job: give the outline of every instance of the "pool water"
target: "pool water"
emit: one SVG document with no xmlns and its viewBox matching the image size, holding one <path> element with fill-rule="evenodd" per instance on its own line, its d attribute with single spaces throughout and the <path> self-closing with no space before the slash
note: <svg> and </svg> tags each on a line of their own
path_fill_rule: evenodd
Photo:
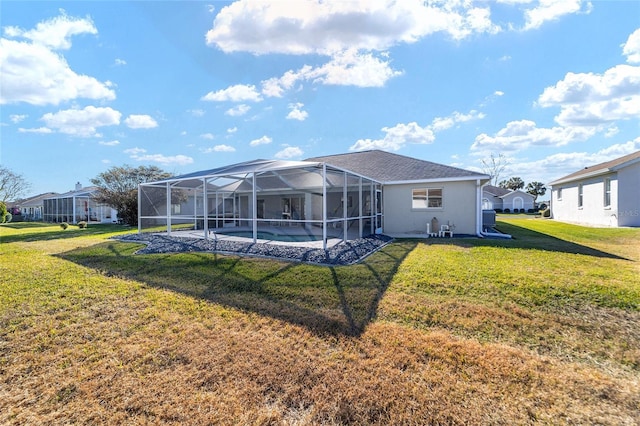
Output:
<svg viewBox="0 0 640 426">
<path fill-rule="evenodd" d="M 309 235 L 299 235 L 279 234 L 275 234 L 270 232 L 262 231 L 258 231 L 257 236 L 258 239 L 286 242 L 298 242 L 317 241 L 321 240 L 321 236 Z M 253 238 L 253 231 L 226 231 L 219 233 L 225 235 L 234 236 L 246 238 Z"/>
</svg>

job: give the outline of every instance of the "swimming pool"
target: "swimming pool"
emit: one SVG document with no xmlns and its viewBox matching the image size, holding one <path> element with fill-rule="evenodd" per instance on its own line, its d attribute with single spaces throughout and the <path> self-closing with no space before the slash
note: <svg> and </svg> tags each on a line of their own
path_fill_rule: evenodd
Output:
<svg viewBox="0 0 640 426">
<path fill-rule="evenodd" d="M 321 236 L 310 235 L 304 234 L 299 235 L 281 234 L 276 234 L 271 232 L 263 231 L 258 231 L 257 236 L 258 239 L 277 241 L 286 242 L 298 242 L 319 241 L 323 240 Z M 219 234 L 226 235 L 253 239 L 253 231 L 226 231 L 221 233 Z"/>
</svg>

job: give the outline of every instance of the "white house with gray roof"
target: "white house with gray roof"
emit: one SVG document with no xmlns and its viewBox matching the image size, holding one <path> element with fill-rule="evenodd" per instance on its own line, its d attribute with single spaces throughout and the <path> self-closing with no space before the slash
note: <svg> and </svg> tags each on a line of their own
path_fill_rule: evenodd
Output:
<svg viewBox="0 0 640 426">
<path fill-rule="evenodd" d="M 530 210 L 534 209 L 535 197 L 529 193 L 519 190 L 513 190 L 490 185 L 486 185 L 483 189 L 483 195 L 482 204 L 483 210 L 497 210 L 507 212 L 527 212 Z"/>
<path fill-rule="evenodd" d="M 483 185 L 489 181 L 488 175 L 377 150 L 311 158 L 303 161 L 257 160 L 196 172 L 159 181 L 142 184 L 139 188 L 139 231 L 164 225 L 170 234 L 173 228 L 192 226 L 207 238 L 222 233 L 251 237 L 255 241 L 284 236 L 288 238 L 314 238 L 326 245 L 331 240 L 351 240 L 375 233 L 397 236 L 436 234 L 446 230 L 448 235 L 455 234 L 479 235 L 482 230 L 481 198 Z"/>
<path fill-rule="evenodd" d="M 597 226 L 630 226 L 635 227 L 640 226 L 640 151 L 606 162 L 587 167 L 551 182 L 551 209 L 553 218 L 560 221 Z"/>
</svg>

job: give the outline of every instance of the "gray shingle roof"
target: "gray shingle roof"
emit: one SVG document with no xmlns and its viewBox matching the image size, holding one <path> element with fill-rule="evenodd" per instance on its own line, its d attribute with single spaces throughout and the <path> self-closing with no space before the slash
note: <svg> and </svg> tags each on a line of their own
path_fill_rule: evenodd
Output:
<svg viewBox="0 0 640 426">
<path fill-rule="evenodd" d="M 506 195 L 512 191 L 508 189 L 495 186 L 491 185 L 488 185 L 484 186 L 484 191 L 492 195 L 499 197 Z"/>
<path fill-rule="evenodd" d="M 324 162 L 382 182 L 414 181 L 427 180 L 466 178 L 473 179 L 478 178 L 489 179 L 488 175 L 445 165 L 379 150 L 371 150 L 358 152 L 309 158 L 305 161 Z"/>
<path fill-rule="evenodd" d="M 640 150 L 622 157 L 609 161 L 590 166 L 551 182 L 550 185 L 568 182 L 592 175 L 613 171 L 620 167 L 624 167 L 628 163 L 633 163 L 640 160 Z"/>
</svg>

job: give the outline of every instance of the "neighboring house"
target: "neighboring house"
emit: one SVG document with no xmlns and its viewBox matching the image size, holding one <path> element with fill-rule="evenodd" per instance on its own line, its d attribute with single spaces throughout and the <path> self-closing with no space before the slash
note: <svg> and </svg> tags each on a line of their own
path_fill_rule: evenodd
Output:
<svg viewBox="0 0 640 426">
<path fill-rule="evenodd" d="M 140 213 L 139 218 L 139 229 L 168 224 L 167 229 L 171 233 L 171 225 L 182 223 L 194 223 L 196 228 L 205 230 L 205 238 L 211 228 L 244 226 L 251 230 L 255 239 L 261 227 L 296 226 L 321 237 L 324 242 L 328 238 L 355 239 L 375 232 L 391 235 L 406 235 L 439 231 L 442 225 L 449 225 L 456 234 L 476 235 L 482 233 L 481 187 L 489 181 L 488 175 L 378 150 L 310 158 L 304 161 L 258 160 L 212 169 L 140 185 L 139 192 Z"/>
<path fill-rule="evenodd" d="M 75 190 L 62 194 L 57 194 L 43 199 L 43 220 L 46 222 L 53 222 L 57 223 L 66 222 L 75 224 L 81 221 L 100 223 L 117 223 L 117 211 L 110 206 L 98 203 L 93 198 L 93 194 L 97 191 L 97 187 L 89 187 L 83 188 L 81 184 L 77 182 Z"/>
<path fill-rule="evenodd" d="M 526 192 L 519 190 L 513 191 L 513 190 L 490 185 L 483 186 L 482 208 L 485 210 L 498 210 L 514 212 L 522 210 L 526 212 L 534 208 L 535 200 L 534 196 Z"/>
<path fill-rule="evenodd" d="M 24 220 L 29 221 L 39 221 L 43 220 L 43 200 L 58 195 L 57 193 L 51 192 L 41 194 L 28 198 L 19 201 L 14 204 L 19 208 Z"/>
<path fill-rule="evenodd" d="M 551 210 L 553 218 L 560 221 L 599 226 L 640 226 L 640 151 L 613 160 L 588 167 L 549 183 L 552 187 L 551 200 Z"/>
</svg>

